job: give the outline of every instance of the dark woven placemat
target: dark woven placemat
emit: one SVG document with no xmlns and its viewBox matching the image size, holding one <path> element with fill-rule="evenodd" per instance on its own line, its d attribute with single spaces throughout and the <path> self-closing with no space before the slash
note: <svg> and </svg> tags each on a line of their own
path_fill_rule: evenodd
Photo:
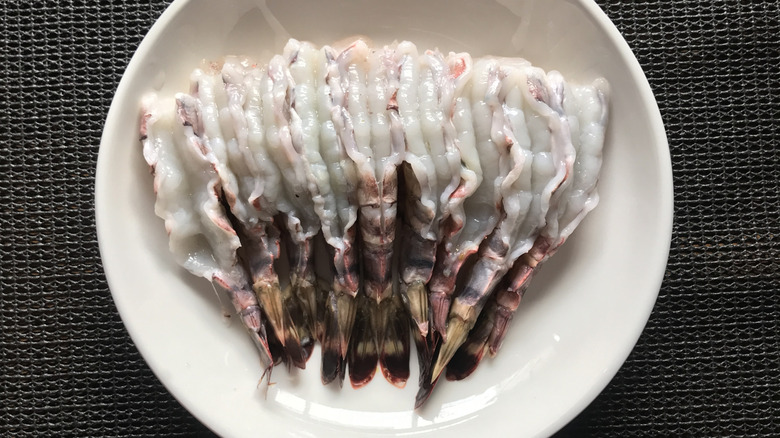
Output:
<svg viewBox="0 0 780 438">
<path fill-rule="evenodd" d="M 671 145 L 675 192 L 675 223 L 670 259 L 660 297 L 646 329 L 633 353 L 604 393 L 560 434 L 568 436 L 741 436 L 780 435 L 780 149 L 778 134 L 780 115 L 780 7 L 777 1 L 602 1 L 598 2 L 621 30 L 643 66 L 659 102 Z M 168 2 L 131 0 L 105 2 L 4 0 L 0 8 L 0 191 L 4 195 L 0 212 L 0 436 L 192 436 L 210 433 L 169 395 L 141 359 L 119 319 L 102 272 L 94 226 L 93 199 L 95 165 L 102 126 L 115 89 L 134 49 Z"/>
</svg>

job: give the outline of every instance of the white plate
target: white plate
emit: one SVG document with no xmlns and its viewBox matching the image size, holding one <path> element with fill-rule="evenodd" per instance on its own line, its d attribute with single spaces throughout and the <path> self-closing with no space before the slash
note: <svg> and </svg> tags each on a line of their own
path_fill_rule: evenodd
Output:
<svg viewBox="0 0 780 438">
<path fill-rule="evenodd" d="M 107 119 L 99 153 L 96 184 L 97 229 L 105 272 L 121 317 L 143 357 L 167 389 L 204 424 L 223 436 L 383 436 L 392 435 L 463 436 L 467 433 L 518 436 L 550 435 L 568 422 L 595 398 L 622 365 L 643 329 L 659 291 L 670 244 L 672 216 L 672 187 L 670 155 L 659 111 L 643 72 L 621 35 L 595 4 L 588 0 L 394 1 L 237 0 L 229 2 L 204 0 L 176 1 L 160 18 L 139 47 L 121 81 Z M 150 90 L 166 93 L 187 89 L 189 72 L 204 58 L 217 59 L 226 54 L 248 54 L 262 60 L 281 50 L 289 35 L 323 45 L 358 33 L 370 36 L 376 44 L 408 38 L 419 46 L 487 55 L 523 56 L 545 69 L 557 69 L 571 80 L 587 80 L 604 75 L 612 85 L 612 110 L 600 187 L 601 204 L 536 278 L 511 327 L 503 349 L 495 359 L 484 361 L 474 375 L 462 382 L 441 382 L 423 410 L 412 410 L 417 384 L 416 363 L 408 386 L 401 391 L 378 377 L 365 389 L 325 387 L 319 381 L 319 359 L 315 355 L 304 372 L 274 371 L 275 384 L 266 392 L 257 389 L 261 369 L 255 349 L 238 322 L 225 320 L 221 306 L 209 284 L 184 272 L 169 256 L 163 222 L 153 214 L 152 179 L 142 158 L 138 134 L 139 98 Z"/>
</svg>

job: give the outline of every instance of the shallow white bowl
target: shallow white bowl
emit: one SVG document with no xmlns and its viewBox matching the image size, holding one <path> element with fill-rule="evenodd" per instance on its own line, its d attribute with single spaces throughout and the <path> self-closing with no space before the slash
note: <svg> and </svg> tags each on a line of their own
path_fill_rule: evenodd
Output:
<svg viewBox="0 0 780 438">
<path fill-rule="evenodd" d="M 624 40 L 596 4 L 588 0 L 394 1 L 237 0 L 233 1 L 177 0 L 160 18 L 139 47 L 120 84 L 107 119 L 99 154 L 96 184 L 97 229 L 105 272 L 121 317 L 143 357 L 167 389 L 204 424 L 223 436 L 384 436 L 389 435 L 478 436 L 488 431 L 493 435 L 525 436 L 548 435 L 562 427 L 590 403 L 612 378 L 640 336 L 659 291 L 670 244 L 672 217 L 672 187 L 670 155 L 659 111 L 643 72 Z M 521 56 L 546 69 L 559 69 L 571 81 L 587 81 L 603 75 L 612 85 L 612 110 L 600 187 L 601 204 L 534 280 L 498 357 L 484 361 L 474 375 L 462 382 L 441 382 L 423 410 L 412 410 L 417 378 L 416 363 L 407 388 L 399 390 L 378 377 L 364 389 L 325 387 L 320 383 L 317 351 L 304 372 L 276 369 L 271 389 L 257 389 L 262 370 L 254 347 L 238 322 L 228 322 L 210 285 L 180 269 L 169 256 L 163 223 L 153 213 L 152 179 L 142 158 L 137 132 L 140 96 L 153 90 L 166 94 L 187 89 L 189 72 L 203 59 L 217 59 L 227 54 L 248 54 L 261 61 L 280 51 L 289 36 L 323 45 L 357 34 L 367 35 L 377 44 L 408 38 L 422 48 L 432 47 L 481 55 Z"/>
</svg>

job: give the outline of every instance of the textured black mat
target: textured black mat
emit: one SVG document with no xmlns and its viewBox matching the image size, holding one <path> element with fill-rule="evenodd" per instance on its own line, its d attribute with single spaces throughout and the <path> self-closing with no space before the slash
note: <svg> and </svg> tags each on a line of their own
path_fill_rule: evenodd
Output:
<svg viewBox="0 0 780 438">
<path fill-rule="evenodd" d="M 621 371 L 597 400 L 560 433 L 565 436 L 780 436 L 780 122 L 780 5 L 775 1 L 598 1 L 634 49 L 657 96 L 670 139 L 675 181 L 675 223 L 671 254 L 661 294 L 645 332 Z M 3 200 L 0 209 L 0 436 L 196 436 L 210 433 L 169 395 L 141 359 L 119 319 L 102 272 L 94 226 L 93 199 L 95 165 L 102 126 L 115 89 L 131 54 L 168 1 L 4 1 L 0 5 L 0 184 Z"/>
</svg>

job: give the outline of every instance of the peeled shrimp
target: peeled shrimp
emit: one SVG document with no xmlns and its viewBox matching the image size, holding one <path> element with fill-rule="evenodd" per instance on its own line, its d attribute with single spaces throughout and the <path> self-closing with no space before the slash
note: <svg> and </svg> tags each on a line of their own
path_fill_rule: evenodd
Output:
<svg viewBox="0 0 780 438">
<path fill-rule="evenodd" d="M 417 406 L 426 401 L 445 366 L 448 378 L 462 378 L 475 368 L 485 353 L 496 354 L 513 314 L 537 267 L 555 253 L 599 199 L 596 191 L 607 113 L 608 85 L 601 79 L 586 87 L 567 84 L 558 72 L 546 73 L 519 58 L 472 58 L 466 53 L 421 52 L 408 41 L 373 49 L 360 39 L 339 50 L 290 39 L 281 53 L 262 66 L 246 58 L 228 57 L 218 63 L 205 63 L 191 75 L 191 90 L 169 101 L 145 100 L 141 126 L 144 155 L 155 173 L 156 213 L 166 221 L 172 253 L 183 267 L 207 279 L 229 297 L 257 345 L 267 370 L 280 360 L 304 368 L 316 338 L 322 343 L 322 382 L 343 381 L 348 370 L 353 387 L 365 386 L 378 368 L 393 385 L 404 386 L 409 374 L 410 334 L 416 343 L 421 370 Z"/>
<path fill-rule="evenodd" d="M 518 257 L 530 249 L 541 226 L 551 227 L 550 212 L 556 211 L 571 181 L 570 177 L 576 152 L 572 143 L 569 122 L 562 109 L 563 95 L 562 81 L 549 80 L 541 69 L 527 66 L 504 65 L 501 70 L 490 72 L 486 101 L 493 111 L 492 134 L 495 142 L 504 142 L 510 150 L 506 160 L 510 169 L 501 182 L 501 202 L 503 217 L 484 245 L 463 290 L 454 301 L 449 316 L 446 339 L 442 346 L 433 371 L 435 379 L 465 340 L 497 283 Z M 547 129 L 530 129 L 515 114 L 507 109 L 507 99 L 513 91 L 518 95 L 513 85 L 517 85 L 523 96 L 531 127 L 536 123 L 544 123 Z M 501 105 L 498 98 L 501 88 L 506 88 L 505 105 Z"/>
<path fill-rule="evenodd" d="M 599 200 L 597 186 L 602 160 L 602 151 L 608 114 L 609 85 L 603 79 L 599 79 L 589 86 L 570 86 L 564 83 L 565 93 L 562 108 L 572 127 L 572 139 L 577 152 L 570 184 L 563 195 L 558 209 L 549 211 L 547 223 L 530 251 L 518 260 L 508 275 L 509 282 L 508 287 L 497 290 L 496 322 L 489 339 L 489 347 L 491 355 L 495 355 L 501 345 L 508 325 L 532 277 L 542 262 L 548 259 L 559 249 L 588 213 L 595 208 Z M 556 80 L 563 82 L 561 78 L 556 76 Z"/>
<path fill-rule="evenodd" d="M 269 375 L 274 362 L 265 327 L 266 320 L 249 283 L 247 274 L 238 262 L 236 251 L 241 245 L 220 201 L 221 181 L 212 167 L 210 153 L 195 133 L 201 132 L 202 126 L 196 118 L 194 124 L 183 125 L 187 119 L 176 121 L 173 110 L 176 105 L 173 100 L 163 99 L 159 100 L 153 94 L 144 100 L 141 127 L 141 137 L 145 159 L 152 169 L 156 196 L 155 213 L 164 220 L 169 237 L 169 247 L 176 261 L 194 275 L 207 279 L 230 300 L 261 355 L 261 359 Z"/>
</svg>

